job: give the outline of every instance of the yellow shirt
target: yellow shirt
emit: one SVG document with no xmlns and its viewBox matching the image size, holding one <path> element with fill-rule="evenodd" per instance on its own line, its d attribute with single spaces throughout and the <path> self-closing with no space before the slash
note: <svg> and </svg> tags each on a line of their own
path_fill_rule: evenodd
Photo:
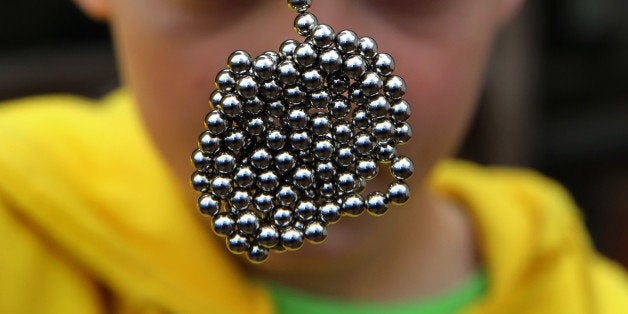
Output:
<svg viewBox="0 0 628 314">
<path fill-rule="evenodd" d="M 182 186 L 178 186 L 143 129 L 128 93 L 117 91 L 99 103 L 77 97 L 55 96 L 31 98 L 0 105 L 0 313 L 99 313 L 104 312 L 143 313 L 272 313 L 273 307 L 267 293 L 262 287 L 248 280 L 229 259 L 223 245 L 214 240 L 210 230 L 187 206 Z M 573 202 L 559 185 L 533 172 L 500 168 L 482 168 L 470 163 L 447 161 L 435 169 L 432 180 L 433 189 L 461 201 L 470 212 L 476 226 L 483 262 L 489 278 L 489 292 L 466 313 L 628 313 L 628 279 L 619 267 L 596 254 L 591 245 Z"/>
</svg>

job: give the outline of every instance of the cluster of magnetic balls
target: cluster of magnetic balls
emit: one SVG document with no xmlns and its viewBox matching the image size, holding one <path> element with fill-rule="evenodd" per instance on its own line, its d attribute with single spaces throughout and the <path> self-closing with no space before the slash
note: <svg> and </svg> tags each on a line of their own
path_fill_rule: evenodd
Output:
<svg viewBox="0 0 628 314">
<path fill-rule="evenodd" d="M 257 263 L 265 261 L 271 251 L 281 252 L 300 249 L 305 241 L 320 243 L 326 239 L 328 225 L 338 222 L 342 216 L 358 216 L 366 211 L 375 216 L 384 215 L 391 204 L 403 204 L 410 198 L 410 189 L 404 181 L 412 175 L 414 168 L 411 159 L 397 154 L 397 145 L 406 143 L 413 134 L 407 121 L 411 113 L 410 105 L 402 98 L 407 88 L 402 78 L 393 74 L 395 63 L 390 55 L 378 52 L 376 41 L 368 37 L 359 38 L 354 32 L 347 30 L 337 33 L 328 25 L 320 24 L 315 16 L 308 12 L 312 0 L 288 0 L 289 6 L 298 13 L 294 26 L 297 33 L 305 37 L 305 41 L 288 40 L 281 44 L 279 52 L 266 52 L 255 58 L 243 51 L 233 52 L 228 59 L 228 68 L 219 72 L 215 79 L 216 90 L 210 95 L 210 102 L 214 109 L 205 117 L 205 131 L 200 135 L 198 148 L 192 153 L 192 161 L 196 169 L 191 178 L 193 187 L 202 193 L 197 202 L 201 212 L 212 217 L 212 226 L 215 233 L 226 238 L 227 249 L 236 254 L 247 254 L 250 261 Z M 375 179 L 379 170 L 379 164 L 389 164 L 394 179 L 384 192 L 372 192 L 363 197 L 367 180 Z"/>
</svg>

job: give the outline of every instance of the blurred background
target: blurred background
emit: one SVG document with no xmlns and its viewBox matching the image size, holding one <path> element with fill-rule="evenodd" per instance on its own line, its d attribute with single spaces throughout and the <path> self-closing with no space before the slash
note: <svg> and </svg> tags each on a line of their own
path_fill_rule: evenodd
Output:
<svg viewBox="0 0 628 314">
<path fill-rule="evenodd" d="M 460 155 L 484 164 L 497 164 L 532 167 L 560 181 L 570 190 L 581 207 L 597 248 L 603 253 L 628 266 L 628 0 L 529 0 L 519 17 L 500 36 L 489 70 L 488 81 L 481 100 L 481 107 Z M 45 93 L 72 93 L 98 98 L 119 85 L 115 69 L 115 62 L 106 25 L 92 22 L 82 15 L 69 0 L 20 0 L 0 2 L 0 100 Z"/>
</svg>

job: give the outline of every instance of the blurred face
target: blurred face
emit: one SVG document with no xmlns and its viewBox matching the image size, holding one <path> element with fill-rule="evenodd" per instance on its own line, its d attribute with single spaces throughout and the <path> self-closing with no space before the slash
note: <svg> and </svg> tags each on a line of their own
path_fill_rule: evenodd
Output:
<svg viewBox="0 0 628 314">
<path fill-rule="evenodd" d="M 198 135 L 202 132 L 204 115 L 209 111 L 208 100 L 216 73 L 226 67 L 226 58 L 234 50 L 247 50 L 253 57 L 267 50 L 277 50 L 280 43 L 287 38 L 300 39 L 291 28 L 295 14 L 288 9 L 285 0 L 252 1 L 240 0 L 111 0 L 109 19 L 113 28 L 124 82 L 132 91 L 156 143 L 185 186 L 192 170 L 188 156 L 196 145 Z M 395 59 L 398 73 L 408 84 L 407 99 L 413 107 L 412 125 L 415 137 L 400 151 L 415 160 L 416 173 L 409 183 L 418 191 L 430 168 L 438 161 L 454 151 L 472 114 L 490 44 L 503 13 L 502 7 L 504 0 L 407 0 L 396 1 L 376 0 L 315 0 L 312 10 L 321 23 L 329 24 L 337 31 L 350 28 L 360 36 L 370 36 L 377 40 L 380 52 L 390 53 Z M 282 264 L 282 269 L 299 268 L 304 257 L 338 258 L 368 254 L 367 244 L 385 237 L 395 223 L 393 214 L 379 222 L 369 218 L 347 219 L 330 229 L 330 237 L 325 244 L 314 247 L 307 245 L 301 254 L 273 255 L 267 265 Z"/>
</svg>

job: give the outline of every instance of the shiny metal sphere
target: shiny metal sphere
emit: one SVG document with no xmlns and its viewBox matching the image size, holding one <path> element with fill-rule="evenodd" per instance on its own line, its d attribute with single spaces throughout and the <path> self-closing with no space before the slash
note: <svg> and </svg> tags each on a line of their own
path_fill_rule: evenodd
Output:
<svg viewBox="0 0 628 314">
<path fill-rule="evenodd" d="M 256 177 L 256 173 L 248 166 L 242 166 L 236 170 L 234 177 L 234 180 L 239 187 L 244 188 L 248 188 L 252 186 L 255 182 Z"/>
<path fill-rule="evenodd" d="M 300 43 L 299 42 L 295 40 L 290 39 L 285 41 L 280 45 L 279 52 L 280 56 L 287 59 L 293 58 L 292 57 L 296 48 Z"/>
<path fill-rule="evenodd" d="M 314 177 L 312 171 L 306 168 L 298 168 L 294 173 L 293 180 L 293 184 L 299 188 L 303 189 L 307 189 L 311 187 L 314 181 Z"/>
<path fill-rule="evenodd" d="M 256 136 L 262 135 L 265 131 L 266 129 L 266 125 L 263 119 L 262 119 L 258 117 L 253 117 L 246 122 L 245 131 L 251 135 Z"/>
<path fill-rule="evenodd" d="M 213 110 L 206 115 L 205 121 L 205 125 L 210 134 L 215 135 L 219 135 L 226 131 L 228 127 L 228 123 L 225 117 L 221 111 L 217 110 Z"/>
<path fill-rule="evenodd" d="M 238 50 L 234 52 L 229 56 L 228 61 L 228 66 L 230 70 L 234 73 L 239 74 L 243 74 L 247 72 L 251 67 L 252 62 L 251 57 L 247 52 Z"/>
<path fill-rule="evenodd" d="M 319 209 L 320 211 L 321 217 L 325 223 L 330 224 L 331 224 L 335 223 L 339 221 L 341 217 L 341 210 L 340 206 L 335 203 L 329 202 L 325 204 Z"/>
<path fill-rule="evenodd" d="M 327 237 L 327 229 L 322 223 L 317 221 L 309 222 L 305 227 L 304 232 L 304 236 L 310 243 L 317 244 L 324 242 Z"/>
<path fill-rule="evenodd" d="M 377 95 L 383 87 L 383 81 L 377 73 L 373 72 L 367 72 L 360 78 L 360 82 L 362 90 L 365 96 L 371 97 Z"/>
<path fill-rule="evenodd" d="M 370 214 L 374 216 L 380 216 L 384 214 L 388 211 L 389 207 L 389 202 L 387 198 L 383 193 L 379 192 L 373 192 L 368 195 L 366 199 L 366 203 L 367 209 Z"/>
<path fill-rule="evenodd" d="M 303 103 L 306 99 L 307 95 L 303 89 L 298 85 L 293 85 L 295 86 L 290 86 L 285 88 L 283 91 L 283 96 L 284 100 L 288 102 L 289 104 L 296 105 Z"/>
<path fill-rule="evenodd" d="M 281 244 L 288 250 L 296 250 L 302 247 L 304 240 L 304 235 L 302 231 L 293 227 L 289 227 L 281 232 Z"/>
<path fill-rule="evenodd" d="M 199 137 L 199 145 L 203 152 L 209 156 L 213 156 L 218 153 L 221 147 L 222 143 L 222 138 L 212 135 L 212 133 L 208 131 L 204 131 Z"/>
<path fill-rule="evenodd" d="M 312 0 L 288 0 L 288 4 L 289 6 L 293 11 L 301 13 L 306 11 L 310 8 L 312 4 Z"/>
<path fill-rule="evenodd" d="M 372 129 L 373 134 L 375 138 L 378 142 L 384 142 L 389 140 L 392 139 L 393 135 L 394 127 L 392 122 L 384 119 L 385 120 L 380 120 L 376 122 Z"/>
<path fill-rule="evenodd" d="M 348 90 L 350 81 L 349 77 L 343 74 L 333 74 L 327 78 L 327 86 L 328 88 L 332 93 L 337 95 L 345 92 Z"/>
<path fill-rule="evenodd" d="M 315 204 L 311 201 L 300 201 L 295 209 L 295 213 L 300 220 L 304 221 L 308 221 L 313 220 L 317 212 L 317 208 Z"/>
<path fill-rule="evenodd" d="M 402 205 L 406 203 L 410 197 L 411 193 L 410 194 L 410 189 L 408 185 L 402 181 L 397 181 L 399 182 L 394 182 L 389 185 L 387 191 L 387 197 L 393 204 L 398 205 Z"/>
<path fill-rule="evenodd" d="M 407 157 L 403 156 L 398 156 L 393 160 L 390 168 L 393 176 L 399 180 L 403 180 L 407 179 L 413 175 L 414 171 L 414 165 L 411 159 Z"/>
<path fill-rule="evenodd" d="M 346 97 L 342 96 L 335 96 L 331 104 L 329 106 L 329 112 L 331 116 L 337 119 L 344 119 L 349 113 L 351 109 L 351 105 Z"/>
<path fill-rule="evenodd" d="M 294 107 L 289 110 L 286 121 L 286 125 L 295 130 L 301 130 L 305 129 L 309 122 L 309 116 L 307 112 L 303 109 L 299 107 Z"/>
<path fill-rule="evenodd" d="M 266 192 L 270 192 L 274 190 L 278 187 L 279 183 L 279 178 L 274 172 L 270 171 L 261 174 L 257 176 L 257 185 L 261 190 Z"/>
<path fill-rule="evenodd" d="M 383 53 L 379 53 L 375 58 L 374 63 L 374 67 L 377 73 L 381 75 L 382 76 L 390 76 L 393 72 L 395 69 L 395 63 L 393 59 L 389 54 Z"/>
<path fill-rule="evenodd" d="M 343 199 L 341 208 L 343 214 L 352 217 L 356 217 L 361 215 L 365 211 L 366 207 L 365 200 L 361 195 L 357 194 L 350 194 Z"/>
<path fill-rule="evenodd" d="M 295 48 L 293 57 L 296 63 L 303 68 L 306 68 L 314 65 L 318 58 L 318 54 L 315 48 L 311 45 L 307 43 L 303 43 Z"/>
<path fill-rule="evenodd" d="M 390 105 L 387 99 L 383 96 L 379 96 L 374 98 L 369 101 L 366 108 L 371 118 L 375 120 L 378 119 L 386 118 L 388 114 L 390 109 Z"/>
<path fill-rule="evenodd" d="M 324 87 L 325 80 L 323 75 L 319 69 L 310 69 L 302 74 L 302 84 L 307 92 L 311 92 L 319 90 Z"/>
<path fill-rule="evenodd" d="M 354 137 L 354 147 L 357 153 L 361 154 L 362 155 L 370 156 L 372 154 L 374 147 L 374 143 L 373 138 L 368 134 L 363 132 L 358 134 Z"/>
<path fill-rule="evenodd" d="M 266 140 L 268 149 L 279 150 L 281 149 L 285 146 L 287 139 L 286 135 L 280 130 L 278 129 L 271 129 L 267 134 Z"/>
<path fill-rule="evenodd" d="M 236 221 L 236 225 L 238 230 L 242 233 L 246 235 L 252 235 L 256 234 L 258 229 L 260 225 L 260 219 L 254 212 L 250 211 L 247 211 L 240 213 Z"/>
<path fill-rule="evenodd" d="M 272 117 L 278 118 L 283 116 L 286 110 L 286 106 L 284 104 L 281 100 L 277 100 L 269 103 L 267 105 L 268 114 Z"/>
<path fill-rule="evenodd" d="M 228 133 L 224 139 L 224 143 L 227 148 L 233 152 L 238 153 L 245 146 L 247 142 L 247 138 L 242 131 L 233 131 Z"/>
<path fill-rule="evenodd" d="M 230 205 L 231 209 L 238 211 L 244 210 L 245 209 L 250 205 L 251 201 L 251 195 L 246 191 L 242 190 L 238 190 L 232 194 L 230 201 Z"/>
<path fill-rule="evenodd" d="M 336 186 L 334 182 L 323 182 L 318 185 L 318 191 L 323 198 L 328 199 L 332 199 L 338 196 L 338 192 L 336 188 Z"/>
<path fill-rule="evenodd" d="M 295 31 L 302 36 L 306 36 L 310 35 L 312 31 L 318 24 L 318 19 L 311 13 L 308 12 L 299 14 L 295 19 L 294 24 Z"/>
<path fill-rule="evenodd" d="M 212 92 L 209 99 L 209 102 L 213 109 L 218 109 L 219 106 L 224 95 L 224 93 L 223 92 L 219 90 L 216 90 Z"/>
<path fill-rule="evenodd" d="M 233 190 L 233 185 L 232 180 L 226 177 L 215 177 L 211 183 L 211 191 L 214 195 L 220 199 L 227 199 Z"/>
<path fill-rule="evenodd" d="M 192 162 L 195 168 L 202 170 L 206 168 L 210 163 L 211 165 L 211 158 L 206 153 L 199 149 L 197 149 L 193 152 L 192 157 Z"/>
<path fill-rule="evenodd" d="M 248 251 L 248 250 L 250 246 L 251 245 L 246 236 L 240 234 L 236 232 L 230 236 L 226 239 L 228 249 L 233 253 L 236 254 L 241 254 Z"/>
<path fill-rule="evenodd" d="M 357 165 L 356 168 L 356 174 L 361 177 L 367 180 L 371 180 L 377 176 L 379 167 L 375 161 L 376 160 L 367 159 L 363 160 L 360 160 Z"/>
<path fill-rule="evenodd" d="M 334 43 L 335 37 L 335 33 L 332 27 L 328 25 L 322 24 L 318 24 L 312 31 L 311 38 L 315 46 L 319 48 L 328 48 Z"/>
<path fill-rule="evenodd" d="M 343 72 L 351 78 L 356 80 L 360 79 L 366 72 L 367 68 L 367 63 L 361 55 L 353 55 L 346 58 L 343 63 Z"/>
<path fill-rule="evenodd" d="M 384 89 L 387 96 L 393 99 L 399 99 L 405 95 L 407 87 L 405 81 L 400 77 L 396 75 L 393 75 L 386 80 L 384 85 Z"/>
<path fill-rule="evenodd" d="M 353 192 L 356 186 L 356 179 L 354 174 L 350 173 L 342 173 L 338 178 L 338 188 L 342 191 L 346 193 L 348 193 Z"/>
<path fill-rule="evenodd" d="M 225 116 L 230 117 L 228 118 L 233 118 L 237 117 L 242 114 L 243 110 L 243 104 L 241 100 L 236 95 L 230 94 L 226 94 L 223 98 L 221 102 L 221 109 Z"/>
<path fill-rule="evenodd" d="M 219 212 L 221 210 L 221 206 L 222 204 L 220 200 L 216 199 L 210 194 L 203 194 L 199 197 L 198 202 L 198 206 L 200 211 L 205 215 L 212 216 Z"/>
<path fill-rule="evenodd" d="M 294 168 L 296 164 L 296 160 L 294 155 L 288 152 L 284 152 L 275 156 L 275 165 L 278 170 L 284 173 L 288 172 Z"/>
<path fill-rule="evenodd" d="M 364 37 L 359 40 L 358 49 L 361 55 L 368 59 L 372 59 L 373 58 L 377 55 L 378 49 L 378 48 L 377 44 L 375 40 L 369 37 Z"/>
<path fill-rule="evenodd" d="M 266 149 L 262 148 L 255 150 L 251 156 L 251 164 L 257 169 L 262 170 L 267 169 L 270 165 L 272 160 L 272 156 L 271 155 Z"/>
<path fill-rule="evenodd" d="M 356 33 L 350 30 L 342 30 L 336 37 L 336 45 L 337 49 L 343 53 L 347 54 L 352 53 L 358 49 L 359 42 L 359 38 Z"/>
<path fill-rule="evenodd" d="M 338 51 L 334 49 L 323 51 L 319 56 L 318 62 L 322 70 L 329 74 L 334 73 L 339 70 L 340 70 L 343 64 L 343 60 L 341 55 Z"/>
<path fill-rule="evenodd" d="M 336 151 L 336 153 L 335 162 L 340 165 L 344 167 L 348 167 L 354 163 L 356 159 L 356 155 L 355 154 L 351 148 L 347 146 L 342 146 L 344 147 L 339 147 Z"/>
<path fill-rule="evenodd" d="M 290 142 L 292 147 L 297 150 L 302 151 L 308 148 L 309 148 L 310 145 L 312 141 L 311 137 L 307 131 L 299 131 L 301 132 L 296 132 L 291 134 L 290 137 Z"/>
<path fill-rule="evenodd" d="M 331 159 L 334 153 L 335 149 L 333 142 L 329 139 L 323 139 L 314 143 L 313 148 L 313 153 L 316 158 L 323 161 L 326 161 Z"/>
<path fill-rule="evenodd" d="M 215 85 L 220 91 L 225 92 L 230 92 L 234 90 L 236 86 L 236 75 L 231 71 L 227 69 L 220 71 L 217 75 L 215 79 Z"/>
<path fill-rule="evenodd" d="M 397 125 L 394 131 L 394 135 L 395 141 L 399 144 L 404 144 L 408 142 L 411 139 L 412 135 L 412 129 L 410 125 L 406 122 L 404 122 Z"/>
<path fill-rule="evenodd" d="M 332 122 L 330 118 L 327 114 L 320 112 L 322 113 L 316 113 L 311 120 L 310 128 L 315 135 L 321 136 L 326 134 L 330 132 L 332 127 Z"/>
<path fill-rule="evenodd" d="M 318 179 L 325 181 L 331 181 L 334 177 L 336 174 L 336 168 L 332 162 L 321 162 L 317 164 L 316 169 L 316 174 Z"/>
<path fill-rule="evenodd" d="M 300 72 L 297 66 L 294 61 L 286 60 L 282 62 L 277 66 L 277 79 L 282 83 L 286 85 L 291 85 L 296 84 L 300 76 Z"/>
<path fill-rule="evenodd" d="M 272 56 L 266 54 L 262 54 L 255 59 L 252 65 L 253 74 L 262 80 L 267 80 L 273 77 L 276 70 L 277 64 L 275 60 Z"/>
<path fill-rule="evenodd" d="M 248 255 L 248 260 L 253 263 L 257 263 L 255 264 L 261 263 L 267 260 L 269 256 L 269 249 L 261 246 L 259 245 L 253 245 L 249 248 Z"/>
<path fill-rule="evenodd" d="M 266 225 L 259 228 L 257 238 L 258 243 L 263 246 L 267 248 L 271 248 L 275 246 L 279 243 L 280 239 L 280 234 L 275 226 L 271 225 Z"/>
<path fill-rule="evenodd" d="M 277 192 L 276 197 L 276 198 L 280 204 L 291 208 L 295 205 L 299 198 L 296 190 L 291 186 L 285 185 L 286 186 L 281 186 Z"/>
<path fill-rule="evenodd" d="M 317 108 L 326 108 L 331 101 L 331 96 L 327 91 L 323 90 L 320 91 L 316 92 L 315 92 L 309 95 L 309 100 L 312 107 Z"/>
<path fill-rule="evenodd" d="M 234 233 L 236 226 L 236 222 L 229 213 L 219 213 L 213 216 L 212 222 L 213 230 L 217 235 L 222 236 L 228 236 Z"/>
<path fill-rule="evenodd" d="M 256 97 L 259 88 L 258 84 L 252 76 L 243 76 L 238 80 L 237 85 L 237 93 L 245 99 L 252 99 Z"/>
<path fill-rule="evenodd" d="M 352 118 L 353 125 L 357 128 L 364 130 L 370 127 L 371 127 L 371 121 L 370 116 L 368 112 L 365 108 L 357 108 L 353 111 Z"/>
<path fill-rule="evenodd" d="M 253 199 L 253 203 L 258 211 L 265 214 L 274 209 L 274 197 L 268 194 L 259 194 Z"/>
<path fill-rule="evenodd" d="M 259 92 L 264 99 L 269 100 L 275 100 L 281 96 L 283 91 L 280 85 L 274 80 L 269 80 L 262 83 L 259 87 Z M 261 110 L 254 112 L 246 109 L 245 106 L 245 112 L 252 114 L 257 114 L 261 112 Z"/>
<path fill-rule="evenodd" d="M 293 219 L 293 212 L 287 208 L 283 207 L 278 207 L 280 208 L 276 209 L 272 216 L 274 222 L 276 226 L 281 227 L 285 227 L 292 223 Z"/>
<path fill-rule="evenodd" d="M 401 99 L 393 103 L 391 107 L 391 113 L 393 118 L 398 122 L 405 122 L 410 117 L 412 112 L 410 106 L 406 100 Z"/>
<path fill-rule="evenodd" d="M 387 142 L 382 142 L 378 143 L 375 149 L 375 154 L 377 158 L 378 161 L 384 163 L 389 163 L 396 155 L 397 151 L 396 147 Z"/>
<path fill-rule="evenodd" d="M 236 158 L 230 153 L 223 153 L 219 155 L 214 159 L 214 169 L 220 173 L 224 174 L 228 174 L 232 172 L 236 167 Z"/>
<path fill-rule="evenodd" d="M 333 136 L 337 143 L 343 144 L 347 144 L 352 141 L 353 135 L 353 128 L 349 123 L 345 122 L 342 123 L 336 123 L 335 127 L 334 125 Z"/>
</svg>

